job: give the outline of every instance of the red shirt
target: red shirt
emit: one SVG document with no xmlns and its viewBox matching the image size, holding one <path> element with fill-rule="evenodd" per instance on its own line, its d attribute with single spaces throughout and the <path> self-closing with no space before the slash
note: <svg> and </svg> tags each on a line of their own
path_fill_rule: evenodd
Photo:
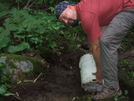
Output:
<svg viewBox="0 0 134 101">
<path fill-rule="evenodd" d="M 108 25 L 113 18 L 116 14 L 118 12 L 122 10 L 128 9 L 130 8 L 134 8 L 134 0 L 83 0 L 81 1 L 77 4 L 75 6 L 77 13 L 82 25 L 83 30 L 84 30 L 87 35 L 89 42 L 91 42 L 100 37 L 102 33 L 101 32 L 100 28 L 101 26 L 105 26 Z"/>
</svg>

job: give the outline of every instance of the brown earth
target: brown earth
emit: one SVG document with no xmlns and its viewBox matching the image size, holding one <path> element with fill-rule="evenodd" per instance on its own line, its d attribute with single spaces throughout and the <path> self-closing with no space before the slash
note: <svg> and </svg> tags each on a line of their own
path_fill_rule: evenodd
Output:
<svg viewBox="0 0 134 101">
<path fill-rule="evenodd" d="M 62 52 L 61 56 L 52 55 L 45 60 L 49 63 L 47 68 L 43 71 L 43 75 L 34 83 L 27 83 L 27 84 L 16 87 L 9 90 L 12 93 L 18 93 L 21 99 L 23 99 L 23 101 L 72 101 L 73 98 L 79 96 L 79 97 L 84 95 L 85 94 L 86 94 L 81 87 L 80 83 L 80 76 L 79 63 L 79 59 L 84 53 L 83 51 L 75 52 L 67 51 L 63 51 L 65 52 Z M 7 98 L 6 101 L 20 101 L 14 97 L 11 97 L 11 96 Z M 36 78 L 31 78 L 34 79 Z"/>
<path fill-rule="evenodd" d="M 79 50 L 75 52 L 70 51 L 66 50 L 63 50 L 61 55 L 60 56 L 54 55 L 50 55 L 50 56 L 46 58 L 46 60 L 48 63 L 48 64 L 47 68 L 43 71 L 43 75 L 40 76 L 38 80 L 34 83 L 29 83 L 22 85 L 16 87 L 9 90 L 11 93 L 15 93 L 19 95 L 22 100 L 23 101 L 73 101 L 71 100 L 75 97 L 82 97 L 86 94 L 88 94 L 88 92 L 85 92 L 81 87 L 80 75 L 79 62 L 80 57 L 84 54 L 85 54 L 83 50 Z M 12 96 L 8 96 L 5 101 L 19 101 L 19 100 Z M 127 89 L 126 85 L 124 85 L 121 81 L 121 87 L 124 91 L 125 90 Z M 33 77 L 32 80 L 33 80 L 37 77 Z M 132 92 L 130 91 L 129 91 L 130 93 Z M 132 101 L 131 99 L 130 101 Z"/>
</svg>

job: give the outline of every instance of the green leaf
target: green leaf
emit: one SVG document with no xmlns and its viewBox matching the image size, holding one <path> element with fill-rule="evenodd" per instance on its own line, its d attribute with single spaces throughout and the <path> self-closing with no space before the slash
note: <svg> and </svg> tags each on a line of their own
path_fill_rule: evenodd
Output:
<svg viewBox="0 0 134 101">
<path fill-rule="evenodd" d="M 8 52 L 13 53 L 20 52 L 18 51 L 23 51 L 24 49 L 28 49 L 30 47 L 29 43 L 23 42 L 17 46 L 9 46 L 8 48 Z"/>
<path fill-rule="evenodd" d="M 0 95 L 3 95 L 6 91 L 6 87 L 4 85 L 0 85 Z"/>
<path fill-rule="evenodd" d="M 54 41 L 52 41 L 52 42 L 48 44 L 48 47 L 54 48 L 56 46 L 56 42 Z"/>
<path fill-rule="evenodd" d="M 7 46 L 7 45 L 10 40 L 10 38 L 8 37 L 2 36 L 0 39 L 0 49 L 2 49 L 2 48 Z"/>
<path fill-rule="evenodd" d="M 7 10 L 5 10 L 1 12 L 0 15 L 0 19 L 4 16 L 9 13 Z"/>
<path fill-rule="evenodd" d="M 17 38 L 25 38 L 25 35 L 18 35 L 15 33 L 14 32 L 14 37 Z"/>
<path fill-rule="evenodd" d="M 1 34 L 0 32 L 0 49 L 3 49 L 1 48 L 6 47 L 10 40 L 10 32 L 8 30 L 4 30 L 4 32 L 3 30 Z"/>
<path fill-rule="evenodd" d="M 6 67 L 4 63 L 2 62 L 0 62 L 0 76 L 3 72 L 3 71 Z"/>
<path fill-rule="evenodd" d="M 0 32 L 1 32 L 5 29 L 3 27 L 0 27 Z"/>
<path fill-rule="evenodd" d="M 4 25 L 6 29 L 12 31 L 16 31 L 18 28 L 19 27 L 14 24 L 5 23 L 2 25 Z"/>
<path fill-rule="evenodd" d="M 127 90 L 124 91 L 125 93 L 126 96 L 128 93 L 128 91 Z"/>
<path fill-rule="evenodd" d="M 2 36 L 6 36 L 6 37 L 10 35 L 10 31 L 5 29 L 3 29 L 0 34 L 0 38 Z"/>
</svg>

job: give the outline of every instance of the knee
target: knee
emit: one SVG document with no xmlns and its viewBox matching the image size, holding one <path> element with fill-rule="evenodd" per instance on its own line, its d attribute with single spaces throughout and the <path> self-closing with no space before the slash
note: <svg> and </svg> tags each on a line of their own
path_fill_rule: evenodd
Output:
<svg viewBox="0 0 134 101">
<path fill-rule="evenodd" d="M 102 46 L 106 45 L 104 46 L 109 46 L 111 44 L 111 40 L 107 38 L 103 37 L 100 37 L 100 45 Z"/>
</svg>

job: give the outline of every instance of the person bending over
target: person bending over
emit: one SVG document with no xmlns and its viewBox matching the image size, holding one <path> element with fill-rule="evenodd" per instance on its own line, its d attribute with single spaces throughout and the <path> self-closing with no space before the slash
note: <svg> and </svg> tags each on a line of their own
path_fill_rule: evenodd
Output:
<svg viewBox="0 0 134 101">
<path fill-rule="evenodd" d="M 118 57 L 117 49 L 118 49 L 122 40 L 126 35 L 127 33 L 134 23 L 134 0 L 83 0 L 75 4 L 67 1 L 63 1 L 58 4 L 56 8 L 56 15 L 57 19 L 66 24 L 73 26 L 77 26 L 79 21 L 80 21 L 83 29 L 87 36 L 88 40 L 91 45 L 92 53 L 95 60 L 96 65 L 97 69 L 96 73 L 93 73 L 93 75 L 96 75 L 96 81 L 97 83 L 101 83 L 103 78 L 104 82 L 104 86 L 101 92 L 96 95 L 92 97 L 92 100 L 97 101 L 114 96 L 116 94 L 121 95 L 121 91 L 119 86 L 118 75 L 118 71 L 117 67 Z M 102 26 L 108 26 L 102 32 L 101 28 Z"/>
</svg>

